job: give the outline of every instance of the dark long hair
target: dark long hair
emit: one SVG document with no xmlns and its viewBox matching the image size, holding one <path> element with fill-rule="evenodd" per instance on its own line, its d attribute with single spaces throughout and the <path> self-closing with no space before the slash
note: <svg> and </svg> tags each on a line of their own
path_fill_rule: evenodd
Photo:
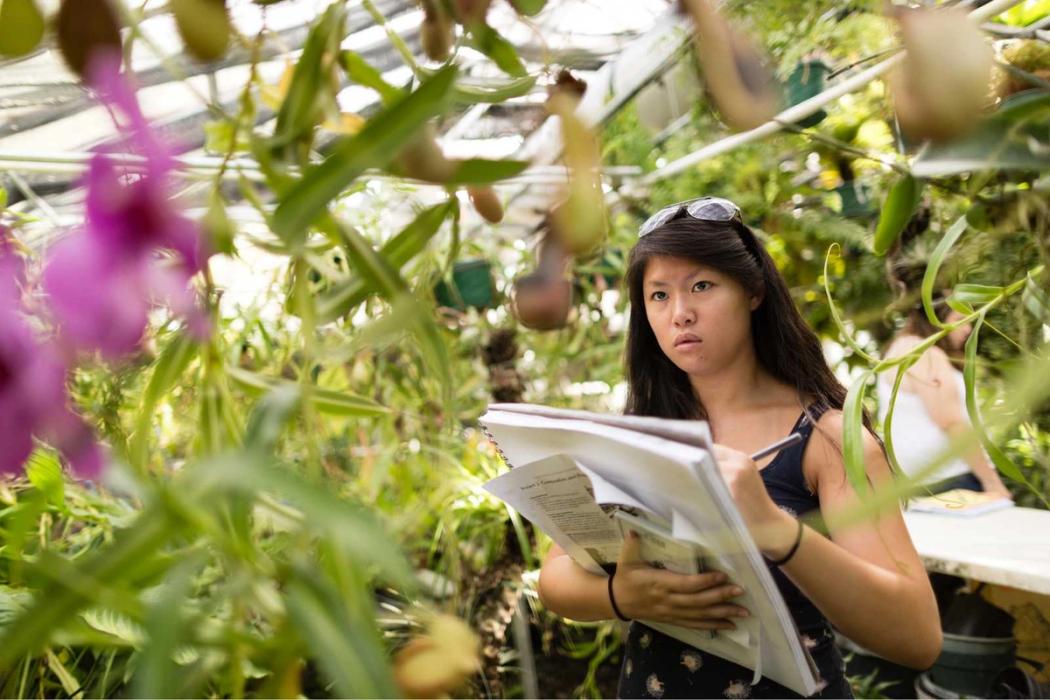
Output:
<svg viewBox="0 0 1050 700">
<path fill-rule="evenodd" d="M 751 314 L 751 331 L 758 363 L 773 376 L 795 388 L 805 409 L 813 401 L 829 408 L 841 409 L 847 392 L 828 366 L 817 335 L 808 327 L 791 298 L 786 283 L 769 255 L 747 226 L 738 222 L 709 222 L 680 215 L 638 240 L 630 254 L 626 276 L 631 303 L 625 359 L 628 390 L 626 413 L 631 414 L 686 419 L 707 419 L 706 411 L 684 371 L 677 367 L 662 351 L 648 321 L 644 304 L 643 279 L 649 259 L 659 256 L 685 258 L 716 269 L 732 277 L 752 295 L 762 294 L 762 302 Z M 865 415 L 865 425 L 871 430 L 870 422 Z"/>
</svg>

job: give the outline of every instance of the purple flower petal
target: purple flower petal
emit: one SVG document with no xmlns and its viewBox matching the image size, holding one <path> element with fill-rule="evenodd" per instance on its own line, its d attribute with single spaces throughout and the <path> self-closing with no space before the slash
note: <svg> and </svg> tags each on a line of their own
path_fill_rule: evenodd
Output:
<svg viewBox="0 0 1050 700">
<path fill-rule="evenodd" d="M 96 441 L 92 432 L 81 418 L 63 406 L 51 415 L 46 436 L 63 455 L 69 464 L 74 476 L 83 479 L 97 479 L 102 473 L 105 463 L 105 457 L 102 449 Z"/>
<path fill-rule="evenodd" d="M 90 237 L 77 233 L 57 244 L 44 271 L 43 280 L 53 312 L 59 323 L 61 335 L 78 347 L 100 351 L 107 358 L 118 358 L 136 350 L 147 326 L 149 303 L 147 297 L 149 268 L 148 259 L 142 255 L 137 259 L 117 259 Z"/>
<path fill-rule="evenodd" d="M 98 51 L 93 57 L 88 72 L 90 84 L 98 91 L 103 102 L 124 114 L 128 122 L 126 129 L 129 134 L 127 138 L 132 147 L 146 158 L 148 176 L 162 178 L 173 168 L 173 160 L 170 151 L 155 135 L 148 122 L 142 113 L 134 89 L 129 78 L 120 73 L 121 60 L 118 51 Z"/>
<path fill-rule="evenodd" d="M 33 450 L 33 436 L 53 438 L 76 472 L 83 476 L 97 477 L 102 471 L 104 463 L 102 452 L 88 426 L 70 410 L 65 385 L 67 369 L 52 347 L 39 343 L 24 318 L 19 287 L 22 263 L 13 253 L 5 231 L 0 231 L 0 474 L 18 474 Z"/>
</svg>

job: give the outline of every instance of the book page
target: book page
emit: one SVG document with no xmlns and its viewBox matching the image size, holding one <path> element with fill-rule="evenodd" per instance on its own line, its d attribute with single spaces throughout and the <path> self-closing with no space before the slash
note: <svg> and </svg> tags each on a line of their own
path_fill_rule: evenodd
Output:
<svg viewBox="0 0 1050 700">
<path fill-rule="evenodd" d="M 512 470 L 488 482 L 484 487 L 542 529 L 576 561 L 593 573 L 608 574 L 608 564 L 616 562 L 622 543 L 622 536 L 617 526 L 595 501 L 590 481 L 571 458 L 560 454 Z"/>
</svg>

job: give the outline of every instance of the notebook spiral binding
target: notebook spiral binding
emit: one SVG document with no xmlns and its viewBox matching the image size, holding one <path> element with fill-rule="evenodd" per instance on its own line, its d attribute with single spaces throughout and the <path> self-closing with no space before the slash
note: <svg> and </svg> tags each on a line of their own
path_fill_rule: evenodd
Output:
<svg viewBox="0 0 1050 700">
<path fill-rule="evenodd" d="M 501 458 L 508 468 L 513 469 L 514 465 L 510 461 L 500 447 L 499 444 L 484 424 L 479 421 L 479 424 L 483 433 L 493 445 Z"/>
</svg>

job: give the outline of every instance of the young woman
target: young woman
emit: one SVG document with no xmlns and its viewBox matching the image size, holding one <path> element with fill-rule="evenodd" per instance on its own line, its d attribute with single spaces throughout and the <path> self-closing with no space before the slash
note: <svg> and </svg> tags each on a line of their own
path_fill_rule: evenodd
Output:
<svg viewBox="0 0 1050 700">
<path fill-rule="evenodd" d="M 627 276 L 631 305 L 627 344 L 628 414 L 707 420 L 715 440 L 715 459 L 756 544 L 768 560 L 773 575 L 820 672 L 823 685 L 817 697 L 850 697 L 841 659 L 834 646 L 832 628 L 888 659 L 917 668 L 929 667 L 940 653 L 941 633 L 935 598 L 898 510 L 860 525 L 831 528 L 829 538 L 801 524 L 797 516 L 817 508 L 827 518 L 859 502 L 845 475 L 840 444 L 844 390 L 827 366 L 818 340 L 796 310 L 782 276 L 729 200 L 703 198 L 665 208 L 646 221 L 629 259 Z M 540 597 L 553 612 L 578 620 L 623 618 L 661 621 L 701 629 L 727 629 L 749 612 L 733 600 L 742 592 L 719 571 L 687 576 L 649 567 L 638 560 L 636 541 L 627 540 L 611 583 L 584 570 L 555 545 L 544 561 L 539 582 Z M 639 622 L 632 622 L 626 643 L 619 687 L 620 697 L 798 697 L 794 692 L 769 680 L 750 686 L 751 671 L 663 635 Z M 892 478 L 880 441 L 866 432 L 863 450 L 868 479 L 876 490 Z M 802 432 L 805 441 L 757 464 L 746 456 L 795 430 Z"/>
<path fill-rule="evenodd" d="M 927 349 L 905 375 L 895 401 L 892 433 L 897 461 L 906 473 L 913 474 L 920 471 L 938 454 L 946 448 L 955 433 L 969 431 L 972 427 L 967 413 L 963 375 L 955 365 L 963 360 L 965 342 L 972 331 L 972 325 L 964 324 L 951 331 L 936 344 Z M 960 488 L 988 492 L 1009 498 L 1013 497 L 979 446 L 961 458 L 951 460 L 924 478 L 930 492 L 935 493 Z M 885 352 L 886 357 L 896 357 L 905 354 L 938 330 L 929 320 L 920 302 L 909 310 L 904 325 L 891 341 Z M 884 418 L 889 406 L 895 372 L 882 374 L 877 385 L 880 417 Z M 948 307 L 942 297 L 935 300 L 934 311 L 943 323 L 956 323 L 964 317 Z M 891 278 L 906 294 L 909 286 L 903 266 L 891 264 Z"/>
</svg>

